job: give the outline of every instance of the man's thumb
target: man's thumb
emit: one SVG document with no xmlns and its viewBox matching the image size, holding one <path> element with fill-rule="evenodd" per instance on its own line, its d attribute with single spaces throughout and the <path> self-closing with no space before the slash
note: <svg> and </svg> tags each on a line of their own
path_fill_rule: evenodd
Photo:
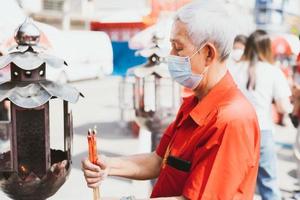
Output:
<svg viewBox="0 0 300 200">
<path fill-rule="evenodd" d="M 98 157 L 97 161 L 97 165 L 102 169 L 106 169 L 107 167 L 107 163 L 105 162 L 106 158 L 105 160 L 104 156 L 100 156 L 102 157 Z"/>
</svg>

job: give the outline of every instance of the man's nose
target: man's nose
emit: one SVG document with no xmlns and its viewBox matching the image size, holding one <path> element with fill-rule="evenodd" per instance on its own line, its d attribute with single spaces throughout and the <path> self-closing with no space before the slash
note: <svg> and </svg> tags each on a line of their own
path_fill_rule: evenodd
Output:
<svg viewBox="0 0 300 200">
<path fill-rule="evenodd" d="M 171 55 L 179 56 L 178 55 L 178 53 L 177 52 L 173 47 L 169 53 Z"/>
</svg>

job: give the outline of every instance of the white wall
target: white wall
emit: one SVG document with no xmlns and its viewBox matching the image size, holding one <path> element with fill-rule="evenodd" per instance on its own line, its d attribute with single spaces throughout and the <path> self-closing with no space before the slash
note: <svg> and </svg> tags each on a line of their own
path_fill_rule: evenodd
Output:
<svg viewBox="0 0 300 200">
<path fill-rule="evenodd" d="M 95 0 L 95 16 L 96 20 L 98 20 L 102 22 L 140 22 L 143 18 L 144 16 L 148 15 L 151 11 L 151 7 L 149 3 L 149 0 Z"/>
<path fill-rule="evenodd" d="M 42 10 L 42 6 L 43 6 L 42 0 L 21 0 L 21 4 L 23 8 L 26 12 L 31 12 L 29 13 L 36 12 L 40 12 Z"/>
<path fill-rule="evenodd" d="M 288 2 L 287 0 L 286 7 L 286 11 L 289 13 L 294 14 L 300 16 L 300 0 L 289 0 Z"/>
</svg>

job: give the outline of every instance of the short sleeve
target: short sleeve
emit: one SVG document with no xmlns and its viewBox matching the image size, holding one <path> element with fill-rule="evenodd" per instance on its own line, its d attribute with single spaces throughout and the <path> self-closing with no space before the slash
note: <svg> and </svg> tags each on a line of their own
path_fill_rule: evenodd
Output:
<svg viewBox="0 0 300 200">
<path fill-rule="evenodd" d="M 158 155 L 162 158 L 163 158 L 167 148 L 169 144 L 173 134 L 174 130 L 175 122 L 174 122 L 170 124 L 165 131 L 156 150 L 157 155 Z"/>
<path fill-rule="evenodd" d="M 258 131 L 256 133 L 254 128 L 248 125 L 240 125 L 238 120 L 236 123 L 232 123 L 226 126 L 223 131 L 223 137 L 220 144 L 213 146 L 209 149 L 199 148 L 195 155 L 196 157 L 205 155 L 192 170 L 183 190 L 183 196 L 189 199 L 214 200 L 216 199 L 231 200 L 237 195 L 239 195 L 247 190 L 252 190 L 246 194 L 253 193 L 255 185 L 257 172 L 259 152 L 259 140 Z M 257 168 L 252 170 L 253 172 L 251 177 L 247 177 L 251 168 Z M 252 126 L 256 126 L 253 122 Z M 255 132 L 257 137 L 255 139 Z"/>
<path fill-rule="evenodd" d="M 156 150 L 157 155 L 158 155 L 163 158 L 165 154 L 167 148 L 173 135 L 176 130 L 176 127 L 179 122 L 182 118 L 183 117 L 183 113 L 192 102 L 195 97 L 194 96 L 191 96 L 184 98 L 184 100 L 178 111 L 176 118 L 167 128 L 164 133 Z"/>
<path fill-rule="evenodd" d="M 291 91 L 286 78 L 281 70 L 277 68 L 274 68 L 274 77 L 273 92 L 273 96 L 275 100 L 278 100 L 283 98 L 287 98 L 291 96 Z"/>
</svg>

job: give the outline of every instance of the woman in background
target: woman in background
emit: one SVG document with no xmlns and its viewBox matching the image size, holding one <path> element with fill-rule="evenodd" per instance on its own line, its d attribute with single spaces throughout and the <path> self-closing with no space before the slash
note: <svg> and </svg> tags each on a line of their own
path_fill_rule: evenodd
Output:
<svg viewBox="0 0 300 200">
<path fill-rule="evenodd" d="M 273 135 L 274 130 L 271 113 L 271 106 L 273 98 L 280 113 L 287 113 L 291 112 L 291 107 L 289 97 L 292 95 L 287 81 L 282 71 L 273 65 L 273 58 L 271 48 L 271 42 L 269 37 L 265 31 L 261 30 L 257 30 L 251 34 L 247 40 L 244 53 L 241 60 L 232 74 L 238 86 L 255 108 L 258 118 L 261 134 L 261 144 L 259 169 L 257 183 L 258 188 L 263 200 L 280 200 L 281 196 L 277 181 L 277 160 Z"/>
<path fill-rule="evenodd" d="M 230 73 L 233 74 L 234 74 L 237 69 L 238 71 L 238 68 L 237 63 L 240 62 L 241 58 L 242 58 L 244 51 L 247 40 L 247 36 L 240 34 L 241 35 L 237 35 L 234 39 L 233 46 L 233 48 L 228 59 L 227 63 L 227 67 Z"/>
</svg>

